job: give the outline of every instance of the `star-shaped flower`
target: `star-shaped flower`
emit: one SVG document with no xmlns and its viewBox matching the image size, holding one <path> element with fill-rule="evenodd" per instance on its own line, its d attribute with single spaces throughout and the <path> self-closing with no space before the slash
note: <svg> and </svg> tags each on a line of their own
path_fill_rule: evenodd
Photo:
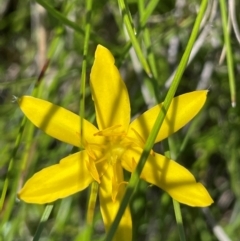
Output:
<svg viewBox="0 0 240 241">
<path fill-rule="evenodd" d="M 81 123 L 81 117 L 63 108 L 43 100 L 28 96 L 21 97 L 18 101 L 20 108 L 32 123 L 49 135 L 59 140 L 84 149 L 61 160 L 59 164 L 53 165 L 38 172 L 29 179 L 19 193 L 19 198 L 26 202 L 40 204 L 49 203 L 68 196 L 87 188 L 93 181 L 99 182 L 100 207 L 106 230 L 108 230 L 115 217 L 125 191 L 126 182 L 123 176 L 123 169 L 133 172 L 137 164 L 146 141 L 161 107 L 161 103 L 144 113 L 130 123 L 130 106 L 128 92 L 118 70 L 114 64 L 114 58 L 108 49 L 98 44 L 95 56 L 95 60 L 91 72 L 90 80 L 92 96 L 95 104 L 97 127 L 84 119 Z M 202 207 L 210 205 L 213 201 L 204 186 L 196 181 L 193 175 L 186 169 L 178 163 L 152 151 L 143 169 L 141 176 L 146 181 L 159 187 L 164 190 L 174 199 L 187 205 Z M 156 142 L 160 141 L 172 134 L 189 122 L 200 110 L 205 103 L 207 91 L 195 91 L 174 98 L 157 137 Z M 132 224 L 130 211 L 128 207 L 121 220 L 113 240 L 132 240 Z"/>
</svg>

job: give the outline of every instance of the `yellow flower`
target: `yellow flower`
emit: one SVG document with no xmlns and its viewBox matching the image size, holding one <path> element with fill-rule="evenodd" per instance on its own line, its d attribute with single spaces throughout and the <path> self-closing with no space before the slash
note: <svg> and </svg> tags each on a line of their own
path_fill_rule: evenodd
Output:
<svg viewBox="0 0 240 241">
<path fill-rule="evenodd" d="M 94 101 L 98 128 L 86 120 L 83 120 L 83 125 L 81 129 L 79 116 L 63 108 L 46 101 L 28 96 L 24 96 L 18 100 L 20 108 L 32 123 L 49 135 L 59 140 L 84 149 L 61 160 L 59 164 L 48 167 L 33 175 L 19 192 L 19 198 L 26 202 L 40 204 L 49 203 L 61 198 L 66 197 L 87 188 L 92 181 L 96 180 L 99 184 L 100 207 L 106 230 L 108 230 L 114 219 L 124 194 L 126 182 L 123 177 L 123 169 L 133 173 L 141 154 L 146 140 L 152 128 L 161 107 L 161 103 L 147 111 L 130 123 L 130 106 L 128 92 L 118 70 L 114 64 L 114 58 L 108 49 L 99 45 L 95 54 L 95 60 L 91 72 L 90 80 L 92 96 Z M 213 201 L 204 186 L 196 181 L 193 175 L 186 169 L 178 163 L 152 151 L 142 171 L 141 178 L 163 189 L 173 198 L 186 205 L 203 207 L 210 205 Z M 175 132 L 186 124 L 199 112 L 206 100 L 207 91 L 196 91 L 174 98 L 156 140 L 158 142 Z M 129 206 L 123 216 L 115 235 L 114 240 L 131 240 L 132 234 L 132 224 Z M 85 133 L 79 133 L 82 128 Z M 84 136 L 81 144 L 81 136 Z"/>
</svg>

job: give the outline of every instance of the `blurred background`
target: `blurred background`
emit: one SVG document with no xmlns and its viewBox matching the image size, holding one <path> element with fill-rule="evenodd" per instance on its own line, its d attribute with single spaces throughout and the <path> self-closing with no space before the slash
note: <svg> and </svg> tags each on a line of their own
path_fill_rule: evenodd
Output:
<svg viewBox="0 0 240 241">
<path fill-rule="evenodd" d="M 65 1 L 59 0 L 39 1 L 0 0 L 0 159 L 0 190 L 2 194 L 0 216 L 0 240 L 32 240 L 44 211 L 44 205 L 26 204 L 18 200 L 16 194 L 26 180 L 36 172 L 59 161 L 72 151 L 72 147 L 48 136 L 27 122 L 24 130 L 20 128 L 23 116 L 12 96 L 32 95 L 34 86 L 42 70 L 45 74 L 38 82 L 39 89 L 38 96 L 79 114 L 80 92 L 81 83 L 80 79 L 83 57 L 84 33 L 88 15 L 86 8 L 86 1 L 75 0 Z M 188 168 L 198 180 L 205 185 L 215 202 L 207 209 L 193 208 L 182 205 L 183 222 L 187 240 L 222 241 L 232 240 L 236 241 L 240 240 L 240 96 L 238 95 L 240 67 L 239 29 L 240 19 L 238 12 L 240 1 L 229 0 L 225 9 L 227 17 L 232 58 L 230 65 L 233 71 L 233 77 L 229 76 L 230 72 L 223 32 L 223 19 L 220 9 L 221 1 L 209 0 L 199 35 L 194 47 L 189 63 L 177 91 L 177 95 L 200 89 L 209 89 L 207 102 L 200 114 L 187 126 L 168 139 L 172 158 Z M 91 12 L 91 29 L 87 59 L 87 73 L 85 118 L 95 123 L 94 107 L 89 88 L 89 75 L 93 61 L 96 47 L 99 43 L 110 49 L 125 81 L 129 92 L 133 117 L 141 113 L 159 101 L 163 101 L 175 71 L 183 54 L 200 6 L 199 0 L 173 0 L 163 1 L 126 0 L 138 41 L 147 61 L 153 61 L 153 77 L 146 74 L 131 45 L 122 17 L 118 2 L 113 0 L 93 1 Z M 163 240 L 174 241 L 179 239 L 171 198 L 161 190 L 142 181 L 140 187 L 131 200 L 131 208 L 134 226 L 134 240 L 150 241 Z M 45 224 L 39 240 L 84 240 L 87 203 L 89 189 L 56 202 L 48 220 Z M 99 240 L 105 232 L 97 202 L 92 240 Z M 23 134 L 17 145 L 19 133 Z M 162 144 L 155 146 L 162 151 Z"/>
</svg>

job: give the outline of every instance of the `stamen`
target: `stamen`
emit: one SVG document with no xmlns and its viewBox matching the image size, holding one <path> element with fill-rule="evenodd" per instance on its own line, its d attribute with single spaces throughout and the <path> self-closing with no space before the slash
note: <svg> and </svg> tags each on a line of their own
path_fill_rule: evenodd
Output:
<svg viewBox="0 0 240 241">
<path fill-rule="evenodd" d="M 101 158 L 94 162 L 96 163 L 96 164 L 101 162 L 107 159 L 106 156 L 107 155 L 103 155 Z"/>
<path fill-rule="evenodd" d="M 113 202 L 115 202 L 118 192 L 120 185 L 124 184 L 126 185 L 129 183 L 125 181 L 120 182 L 119 184 L 114 181 L 112 177 L 112 198 Z"/>
<path fill-rule="evenodd" d="M 85 149 L 90 157 L 94 160 L 96 160 L 96 155 L 95 154 L 90 147 L 89 143 L 85 140 L 84 147 L 85 145 Z"/>
<path fill-rule="evenodd" d="M 133 128 L 131 128 L 131 129 L 137 137 L 142 143 L 143 145 L 145 142 L 144 140 L 139 133 Z"/>
<path fill-rule="evenodd" d="M 95 181 L 96 180 L 99 184 L 100 182 L 100 180 L 97 168 L 96 169 L 95 162 L 90 158 L 85 160 L 86 161 L 86 165 L 88 170 Z"/>
<path fill-rule="evenodd" d="M 96 157 L 94 152 L 89 148 L 87 149 L 86 150 L 89 156 L 90 157 L 94 160 L 96 160 Z"/>
<path fill-rule="evenodd" d="M 132 141 L 132 143 L 134 143 L 139 147 L 142 149 L 144 149 L 145 142 L 144 140 L 138 132 L 133 128 L 130 129 L 133 131 L 137 138 L 140 142 L 136 142 L 136 139 L 129 137 L 125 137 L 128 139 Z M 154 156 L 155 154 L 153 150 L 151 150 L 150 153 L 150 155 Z"/>
<path fill-rule="evenodd" d="M 98 182 L 100 182 L 102 174 L 103 176 L 106 171 L 109 171 L 104 167 L 109 167 L 113 168 L 112 187 L 112 200 L 115 201 L 117 197 L 119 191 L 120 185 L 127 183 L 122 180 L 122 178 L 118 179 L 119 174 L 117 168 L 119 165 L 121 168 L 121 163 L 123 154 L 127 149 L 140 148 L 139 152 L 144 148 L 145 140 L 141 136 L 136 130 L 132 128 L 132 130 L 136 137 L 128 137 L 126 132 L 125 132 L 120 129 L 121 125 L 115 125 L 106 129 L 96 132 L 94 136 L 103 136 L 102 142 L 98 144 L 94 143 L 88 143 L 85 139 L 84 143 L 85 149 L 88 154 L 89 158 L 86 163 L 88 169 L 92 177 Z M 132 158 L 132 166 L 130 163 L 130 167 L 133 171 L 136 167 L 138 163 Z M 153 149 L 149 154 L 154 155 Z"/>
<path fill-rule="evenodd" d="M 126 135 L 126 133 L 124 131 L 120 132 L 115 132 L 116 129 L 122 126 L 120 125 L 116 125 L 112 126 L 96 133 L 95 132 L 94 136 L 103 136 L 107 137 L 112 136 L 119 136 Z"/>
</svg>

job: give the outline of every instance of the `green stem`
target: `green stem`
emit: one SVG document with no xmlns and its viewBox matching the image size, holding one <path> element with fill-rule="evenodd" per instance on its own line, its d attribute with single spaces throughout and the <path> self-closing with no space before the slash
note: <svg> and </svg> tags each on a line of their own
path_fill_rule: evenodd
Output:
<svg viewBox="0 0 240 241">
<path fill-rule="evenodd" d="M 173 201 L 174 212 L 175 214 L 177 225 L 180 241 L 186 241 L 186 239 L 183 226 L 182 217 L 179 201 L 178 203 L 176 200 L 172 199 Z M 169 148 L 168 140 L 163 140 L 164 154 L 167 158 L 171 159 L 170 149 Z"/>
<path fill-rule="evenodd" d="M 50 215 L 53 208 L 53 205 L 47 205 L 45 208 L 44 212 L 41 219 L 36 231 L 35 235 L 34 233 L 33 241 L 38 241 L 40 239 L 41 235 L 41 234 L 46 223 Z"/>
<path fill-rule="evenodd" d="M 86 5 L 87 11 L 86 17 L 85 30 L 83 52 L 82 70 L 81 75 L 80 94 L 80 118 L 81 116 L 80 123 L 81 128 L 80 132 L 81 134 L 80 141 L 80 146 L 83 146 L 84 140 L 84 126 L 85 106 L 85 98 L 86 78 L 87 60 L 88 48 L 90 36 L 91 26 L 92 3 L 92 0 L 90 0 L 86 2 L 87 6 Z"/>
<path fill-rule="evenodd" d="M 184 231 L 182 219 L 182 215 L 180 205 L 176 200 L 172 199 L 173 201 L 173 206 L 176 219 L 177 223 L 178 232 L 180 240 L 181 241 L 186 241 L 186 239 Z M 168 140 L 163 140 L 164 155 L 168 158 L 171 159 L 171 155 L 169 147 Z"/>
<path fill-rule="evenodd" d="M 10 157 L 8 166 L 7 175 L 4 181 L 3 188 L 0 201 L 0 211 L 2 210 L 3 206 L 9 186 L 10 182 L 9 181 L 10 179 L 14 180 L 11 184 L 11 190 L 12 190 L 9 195 L 8 204 L 3 216 L 3 217 L 0 223 L 0 229 L 6 223 L 10 216 L 12 211 L 12 208 L 14 204 L 16 197 L 16 193 L 18 185 L 18 181 L 21 174 L 20 172 L 23 170 L 25 158 L 22 159 L 21 163 L 18 164 L 18 168 L 14 169 L 19 171 L 18 172 L 14 172 L 13 165 L 14 167 L 14 161 L 20 144 L 23 136 L 23 132 L 26 126 L 27 120 L 28 119 L 24 116 L 21 122 L 17 137 L 15 141 L 13 150 Z M 32 92 L 34 97 L 38 95 L 38 93 L 40 84 L 41 82 L 42 74 L 42 72 L 37 80 L 35 80 L 34 87 Z M 26 155 L 25 156 L 29 154 L 28 149 L 29 149 L 32 137 L 33 127 L 30 127 L 27 140 L 28 140 L 25 151 Z M 18 178 L 12 178 L 13 176 L 14 175 Z"/>
<path fill-rule="evenodd" d="M 92 6 L 93 2 L 93 0 L 86 1 L 86 8 L 87 12 L 86 16 L 85 29 L 84 41 L 83 50 L 83 55 L 82 70 L 81 75 L 80 96 L 80 124 L 81 128 L 80 133 L 81 133 L 80 142 L 80 146 L 84 146 L 84 128 L 85 106 L 85 94 L 86 82 L 87 60 L 88 51 L 90 36 L 91 30 L 91 26 Z M 98 190 L 98 185 L 95 181 L 91 185 L 90 196 L 88 204 L 87 219 L 87 227 L 84 234 L 84 239 L 87 240 L 91 240 L 94 213 L 96 201 Z"/>
<path fill-rule="evenodd" d="M 43 0 L 36 0 L 36 2 L 45 8 L 51 15 L 62 23 L 76 31 L 78 33 L 82 35 L 84 35 L 86 34 L 84 30 L 80 27 L 79 28 L 79 24 L 77 24 L 74 22 L 73 22 L 67 18 L 61 13 L 55 9 L 47 2 Z M 92 32 L 91 35 L 92 42 L 93 41 L 96 43 L 104 43 L 103 38 L 102 40 L 99 36 Z M 89 1 L 86 1 L 87 5 Z"/>
<path fill-rule="evenodd" d="M 173 201 L 174 210 L 177 223 L 178 230 L 180 241 L 186 241 L 186 237 L 184 231 L 182 218 L 180 206 L 179 202 L 175 201 L 177 200 L 172 199 Z"/>
<path fill-rule="evenodd" d="M 232 107 L 235 107 L 236 105 L 236 88 L 234 71 L 233 62 L 232 50 L 231 48 L 230 37 L 228 29 L 227 17 L 226 8 L 227 10 L 225 0 L 219 0 L 220 2 L 220 6 L 222 18 L 223 31 L 224 35 L 224 39 L 226 51 L 227 65 L 228 68 L 229 82 L 231 97 Z"/>
<path fill-rule="evenodd" d="M 149 66 L 142 52 L 137 38 L 136 35 L 135 29 L 133 27 L 131 15 L 124 0 L 118 0 L 119 5 L 122 15 L 124 24 L 125 24 L 129 37 L 132 43 L 134 49 L 143 67 L 143 68 L 149 76 L 152 76 Z"/>
<path fill-rule="evenodd" d="M 87 224 L 91 226 L 92 226 L 93 222 L 94 212 L 96 204 L 96 202 L 98 191 L 99 184 L 95 181 L 94 181 L 91 186 L 91 188 L 89 200 L 88 204 L 87 219 Z"/>
</svg>

